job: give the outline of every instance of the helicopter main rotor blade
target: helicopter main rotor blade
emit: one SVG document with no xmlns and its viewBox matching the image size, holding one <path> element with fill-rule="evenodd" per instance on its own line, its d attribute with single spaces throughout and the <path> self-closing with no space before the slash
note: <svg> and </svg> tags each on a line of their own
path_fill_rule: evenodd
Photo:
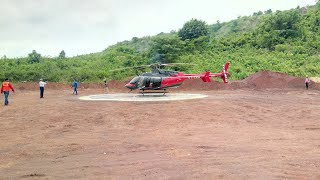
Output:
<svg viewBox="0 0 320 180">
<path fill-rule="evenodd" d="M 184 63 L 163 63 L 165 64 L 160 64 L 157 66 L 162 67 L 168 67 L 179 66 L 186 65 L 193 66 L 198 64 Z"/>
<path fill-rule="evenodd" d="M 120 68 L 112 70 L 109 70 L 112 72 L 117 71 L 121 71 L 131 69 L 139 70 L 140 69 L 144 69 L 148 67 L 149 66 L 133 66 L 135 67 L 130 67 Z"/>
<path fill-rule="evenodd" d="M 168 67 L 183 65 L 196 65 L 198 64 L 182 63 L 163 63 L 165 64 L 157 63 L 153 63 L 155 64 L 145 65 L 138 66 L 128 67 L 120 68 L 112 70 L 110 70 L 110 72 L 121 71 L 127 70 L 130 69 L 141 70 L 146 68 L 159 69 L 163 67 L 169 66 Z"/>
</svg>

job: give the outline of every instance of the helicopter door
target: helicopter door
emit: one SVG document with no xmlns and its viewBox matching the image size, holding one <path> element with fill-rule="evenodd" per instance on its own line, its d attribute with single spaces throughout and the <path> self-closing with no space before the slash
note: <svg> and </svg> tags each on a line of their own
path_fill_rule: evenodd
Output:
<svg viewBox="0 0 320 180">
<path fill-rule="evenodd" d="M 162 78 L 160 77 L 152 77 L 151 79 L 152 87 L 155 88 L 159 88 L 161 86 L 161 82 Z"/>
<path fill-rule="evenodd" d="M 142 77 L 142 75 L 139 79 L 138 85 L 139 89 L 142 88 L 146 87 L 145 86 L 145 77 Z"/>
<path fill-rule="evenodd" d="M 145 87 L 149 87 L 151 82 L 151 78 L 149 77 L 145 77 L 144 80 L 144 85 Z"/>
</svg>

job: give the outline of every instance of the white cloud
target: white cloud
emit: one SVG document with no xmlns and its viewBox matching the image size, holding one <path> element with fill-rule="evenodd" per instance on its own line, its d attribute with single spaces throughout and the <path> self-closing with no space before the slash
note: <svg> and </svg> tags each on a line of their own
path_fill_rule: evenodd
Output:
<svg viewBox="0 0 320 180">
<path fill-rule="evenodd" d="M 258 1 L 248 0 L 226 0 L 222 1 L 206 0 L 131 0 L 40 0 L 0 0 L 0 25 L 1 29 L 0 38 L 0 56 L 5 55 L 12 57 L 26 56 L 34 49 L 43 55 L 57 56 L 61 50 L 65 50 L 68 57 L 69 56 L 96 52 L 100 51 L 117 42 L 125 40 L 130 40 L 133 36 L 140 37 L 150 35 L 155 35 L 161 32 L 167 32 L 181 28 L 185 22 L 193 18 L 204 20 L 209 24 L 215 23 L 217 20 L 226 21 L 233 19 L 239 16 L 249 15 L 260 10 L 264 11 L 268 9 L 279 10 L 294 8 L 299 5 L 303 6 L 315 4 L 315 0 L 262 0 Z"/>
</svg>

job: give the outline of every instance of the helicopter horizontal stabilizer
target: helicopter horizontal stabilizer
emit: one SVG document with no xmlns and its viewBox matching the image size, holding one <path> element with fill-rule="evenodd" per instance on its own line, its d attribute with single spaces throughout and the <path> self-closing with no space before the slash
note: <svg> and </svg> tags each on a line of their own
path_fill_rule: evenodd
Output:
<svg viewBox="0 0 320 180">
<path fill-rule="evenodd" d="M 204 83 L 205 82 L 211 82 L 210 76 L 210 72 L 205 72 L 203 77 L 202 75 L 201 78 Z"/>
</svg>

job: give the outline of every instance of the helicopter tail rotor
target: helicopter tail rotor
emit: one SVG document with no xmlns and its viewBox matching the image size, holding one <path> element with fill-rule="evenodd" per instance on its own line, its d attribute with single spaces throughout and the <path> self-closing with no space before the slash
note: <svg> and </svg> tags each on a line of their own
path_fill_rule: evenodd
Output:
<svg viewBox="0 0 320 180">
<path fill-rule="evenodd" d="M 221 73 L 221 77 L 224 83 L 228 83 L 228 77 L 229 73 L 227 72 L 230 62 L 227 62 L 223 67 Z"/>
</svg>

